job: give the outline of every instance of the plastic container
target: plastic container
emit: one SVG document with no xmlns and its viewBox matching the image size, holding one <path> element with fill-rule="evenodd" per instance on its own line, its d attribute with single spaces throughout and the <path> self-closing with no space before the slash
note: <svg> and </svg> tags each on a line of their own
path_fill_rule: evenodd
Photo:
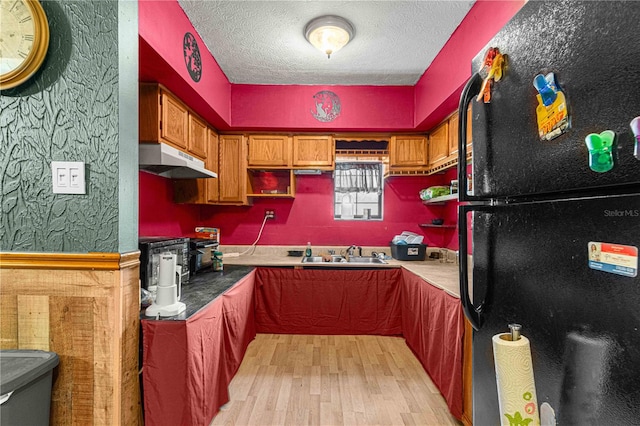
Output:
<svg viewBox="0 0 640 426">
<path fill-rule="evenodd" d="M 213 259 L 212 267 L 213 271 L 223 271 L 223 253 L 219 251 L 214 251 L 213 255 Z"/>
<path fill-rule="evenodd" d="M 58 366 L 59 360 L 57 353 L 34 350 L 0 350 L 0 425 L 4 426 L 13 425 L 49 425 L 53 367 Z"/>
<path fill-rule="evenodd" d="M 391 253 L 392 257 L 397 260 L 410 261 L 425 261 L 427 245 L 423 244 L 400 244 L 390 243 Z"/>
</svg>

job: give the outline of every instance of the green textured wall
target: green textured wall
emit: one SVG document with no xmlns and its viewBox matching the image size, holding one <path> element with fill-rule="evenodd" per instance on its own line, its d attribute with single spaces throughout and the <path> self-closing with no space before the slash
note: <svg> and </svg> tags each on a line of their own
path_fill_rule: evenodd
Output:
<svg viewBox="0 0 640 426">
<path fill-rule="evenodd" d="M 0 202 L 2 213 L 0 232 L 0 251 L 55 252 L 124 252 L 137 249 L 137 4 L 133 1 L 119 2 L 115 0 L 85 1 L 48 0 L 42 3 L 48 18 L 51 36 L 46 60 L 40 71 L 24 85 L 0 93 Z M 83 195 L 52 194 L 51 161 L 85 161 L 87 194 Z M 129 37 L 128 43 L 123 43 L 118 34 Z"/>
</svg>

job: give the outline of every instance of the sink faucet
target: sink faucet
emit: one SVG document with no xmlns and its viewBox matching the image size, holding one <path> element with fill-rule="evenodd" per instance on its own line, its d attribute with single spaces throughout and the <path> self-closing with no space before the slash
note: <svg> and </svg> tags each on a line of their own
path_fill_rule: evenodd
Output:
<svg viewBox="0 0 640 426">
<path fill-rule="evenodd" d="M 358 251 L 358 256 L 362 256 L 362 249 L 360 246 L 352 245 L 348 248 L 347 247 L 346 254 L 347 258 L 354 255 L 354 250 L 357 249 Z"/>
</svg>

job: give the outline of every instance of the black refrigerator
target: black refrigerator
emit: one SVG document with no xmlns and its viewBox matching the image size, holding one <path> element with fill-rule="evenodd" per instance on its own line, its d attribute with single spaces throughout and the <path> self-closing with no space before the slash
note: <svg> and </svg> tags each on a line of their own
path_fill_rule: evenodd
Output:
<svg viewBox="0 0 640 426">
<path fill-rule="evenodd" d="M 631 122 L 640 115 L 640 1 L 529 1 L 472 61 L 472 77 L 465 87 L 460 102 L 458 175 L 460 191 L 459 225 L 461 302 L 473 329 L 473 421 L 476 426 L 510 424 L 500 413 L 492 341 L 494 335 L 508 331 L 508 324 L 521 324 L 521 333 L 529 339 L 538 406 L 546 404 L 542 424 L 577 425 L 640 425 L 640 278 L 637 273 L 640 241 L 640 157 Z M 466 149 L 467 113 L 471 115 L 472 154 L 468 161 Z M 488 103 L 483 102 L 488 90 Z"/>
</svg>

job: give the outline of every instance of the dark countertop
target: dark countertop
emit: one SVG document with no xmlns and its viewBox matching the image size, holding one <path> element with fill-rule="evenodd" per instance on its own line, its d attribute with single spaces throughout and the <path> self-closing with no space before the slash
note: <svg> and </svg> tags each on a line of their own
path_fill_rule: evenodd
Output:
<svg viewBox="0 0 640 426">
<path fill-rule="evenodd" d="M 185 303 L 186 307 L 186 311 L 179 315 L 168 317 L 161 317 L 160 320 L 186 320 L 227 290 L 256 268 L 252 266 L 236 265 L 224 265 L 224 270 L 219 272 L 207 271 L 190 277 L 189 283 L 182 286 L 182 293 L 181 302 Z M 140 319 L 153 320 L 153 317 L 146 317 L 144 314 L 146 308 L 142 308 L 140 314 Z"/>
</svg>

